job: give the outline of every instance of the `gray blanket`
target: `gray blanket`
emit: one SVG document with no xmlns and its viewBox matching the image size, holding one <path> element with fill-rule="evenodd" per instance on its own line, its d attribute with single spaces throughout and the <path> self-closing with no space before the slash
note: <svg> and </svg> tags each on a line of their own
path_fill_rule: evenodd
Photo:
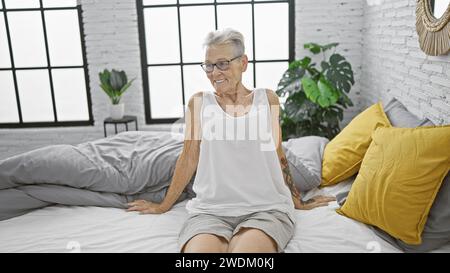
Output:
<svg viewBox="0 0 450 273">
<path fill-rule="evenodd" d="M 75 145 L 52 145 L 15 156 L 0 161 L 0 221 L 24 214 L 35 209 L 54 204 L 73 205 L 100 206 L 123 208 L 127 207 L 126 203 L 138 199 L 143 199 L 160 203 L 164 197 L 170 183 L 177 160 L 183 148 L 183 135 L 166 132 L 139 132 L 124 132 L 112 137 Z M 195 174 L 185 191 L 180 197 L 177 202 L 193 197 L 192 184 Z"/>
</svg>

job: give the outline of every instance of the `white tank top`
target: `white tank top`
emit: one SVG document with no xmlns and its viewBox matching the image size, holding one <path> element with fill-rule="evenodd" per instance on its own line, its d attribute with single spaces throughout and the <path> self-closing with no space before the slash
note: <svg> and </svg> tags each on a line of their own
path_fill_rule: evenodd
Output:
<svg viewBox="0 0 450 273">
<path fill-rule="evenodd" d="M 188 201 L 186 206 L 188 213 L 205 213 L 223 216 L 240 216 L 260 211 L 277 210 L 288 214 L 289 218 L 295 223 L 295 210 L 290 191 L 284 180 L 272 133 L 270 106 L 265 89 L 254 89 L 253 94 L 253 101 L 250 110 L 245 115 L 234 117 L 225 112 L 218 103 L 213 92 L 203 92 L 203 102 L 201 110 L 201 129 L 202 135 L 200 149 L 199 161 L 193 186 L 196 197 Z"/>
</svg>

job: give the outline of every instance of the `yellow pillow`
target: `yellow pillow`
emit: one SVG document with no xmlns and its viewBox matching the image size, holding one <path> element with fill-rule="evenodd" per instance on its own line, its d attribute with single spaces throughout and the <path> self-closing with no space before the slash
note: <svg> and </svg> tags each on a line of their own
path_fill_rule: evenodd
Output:
<svg viewBox="0 0 450 273">
<path fill-rule="evenodd" d="M 336 184 L 350 177 L 358 172 L 362 160 L 372 140 L 371 136 L 374 130 L 379 127 L 391 127 L 390 123 L 385 114 L 381 103 L 380 102 L 371 106 L 357 116 L 335 137 L 325 146 L 322 164 L 322 177 L 321 186 L 328 186 Z"/>
<path fill-rule="evenodd" d="M 378 128 L 373 135 L 373 140 L 363 160 L 359 173 L 343 206 L 337 210 L 338 213 L 364 223 L 376 226 L 406 243 L 415 245 L 421 243 L 421 235 L 427 220 L 428 214 L 443 180 L 450 168 L 450 126 L 446 126 L 410 128 Z"/>
</svg>

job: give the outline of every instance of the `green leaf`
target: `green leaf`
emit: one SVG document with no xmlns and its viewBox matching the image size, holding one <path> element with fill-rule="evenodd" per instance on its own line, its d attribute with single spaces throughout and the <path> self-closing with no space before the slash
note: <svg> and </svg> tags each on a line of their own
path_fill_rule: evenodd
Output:
<svg viewBox="0 0 450 273">
<path fill-rule="evenodd" d="M 351 100 L 345 93 L 341 92 L 340 93 L 340 97 L 338 101 L 338 104 L 342 105 L 345 108 L 350 107 L 348 106 L 352 107 L 353 105 L 352 101 Z"/>
<path fill-rule="evenodd" d="M 110 72 L 106 69 L 104 69 L 104 71 L 99 73 L 100 82 L 103 84 L 108 85 L 111 83 L 109 82 L 110 76 Z"/>
<path fill-rule="evenodd" d="M 338 46 L 340 44 L 338 43 L 332 43 L 322 46 L 321 47 L 324 52 L 328 50 Z"/>
<path fill-rule="evenodd" d="M 126 73 L 123 71 L 119 72 L 119 73 L 121 80 L 122 83 L 126 83 L 128 82 Z"/>
<path fill-rule="evenodd" d="M 330 64 L 328 62 L 324 61 L 322 61 L 321 64 L 322 72 L 325 72 L 328 68 L 329 70 Z"/>
<path fill-rule="evenodd" d="M 119 96 L 115 96 L 117 97 L 113 97 L 112 100 L 112 104 L 119 104 L 120 102 L 121 97 Z"/>
<path fill-rule="evenodd" d="M 312 79 L 308 77 L 304 77 L 301 81 L 304 90 L 307 98 L 323 107 L 328 107 L 335 104 L 339 98 L 339 94 L 327 80 L 321 77 L 317 83 Z"/>
<path fill-rule="evenodd" d="M 296 69 L 300 67 L 306 69 L 308 68 L 311 62 L 311 58 L 309 57 L 304 57 L 304 58 L 300 60 L 296 60 L 290 63 L 289 68 L 290 69 Z"/>
<path fill-rule="evenodd" d="M 308 43 L 304 44 L 304 46 L 305 49 L 309 49 L 313 54 L 317 54 L 321 52 L 321 46 L 315 43 Z"/>
<path fill-rule="evenodd" d="M 132 79 L 132 80 L 123 86 L 119 93 L 119 97 L 120 96 L 130 87 L 132 83 L 135 79 Z"/>
<path fill-rule="evenodd" d="M 318 82 L 317 86 L 320 91 L 320 95 L 317 101 L 321 107 L 328 107 L 335 104 L 339 98 L 339 94 L 327 80 L 322 77 Z"/>
<path fill-rule="evenodd" d="M 287 99 L 284 105 L 284 114 L 288 117 L 294 122 L 303 122 L 310 119 L 310 113 L 312 108 L 317 107 L 314 103 L 307 99 L 304 92 L 297 92 L 291 96 Z"/>
<path fill-rule="evenodd" d="M 338 91 L 343 91 L 347 93 L 350 91 L 351 87 L 354 83 L 354 77 L 352 69 L 350 63 L 348 63 L 344 57 L 339 54 L 335 54 L 330 55 L 329 63 L 323 62 L 321 64 L 324 73 L 326 77 L 333 85 Z"/>
<path fill-rule="evenodd" d="M 116 91 L 120 91 L 123 86 L 126 83 L 123 83 L 121 78 L 120 73 L 113 69 L 111 73 L 110 82 L 111 88 L 115 90 Z"/>
<path fill-rule="evenodd" d="M 284 96 L 293 94 L 299 91 L 301 87 L 300 79 L 305 75 L 305 70 L 301 67 L 297 66 L 296 68 L 290 68 L 284 72 L 284 73 L 278 84 L 277 90 L 276 93 L 280 96 L 284 97 Z"/>
<path fill-rule="evenodd" d="M 320 95 L 320 91 L 315 81 L 312 79 L 308 77 L 303 77 L 301 80 L 301 82 L 307 98 L 314 102 L 317 102 L 317 100 Z"/>
<path fill-rule="evenodd" d="M 115 102 L 117 95 L 114 91 L 114 90 L 111 89 L 110 86 L 102 84 L 100 84 L 100 86 L 111 100 L 113 104 L 117 104 Z M 120 98 L 119 99 L 120 101 Z"/>
<path fill-rule="evenodd" d="M 102 83 L 101 85 L 100 83 L 100 87 L 104 90 L 106 94 L 110 97 L 114 96 L 114 92 L 115 91 L 111 90 L 110 86 L 106 85 Z"/>
</svg>

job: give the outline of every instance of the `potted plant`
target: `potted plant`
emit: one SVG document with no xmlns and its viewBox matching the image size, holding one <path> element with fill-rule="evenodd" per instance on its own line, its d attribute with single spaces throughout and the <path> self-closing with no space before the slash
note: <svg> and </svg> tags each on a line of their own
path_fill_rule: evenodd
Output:
<svg viewBox="0 0 450 273">
<path fill-rule="evenodd" d="M 110 107 L 110 114 L 112 119 L 119 119 L 123 118 L 124 112 L 124 104 L 120 102 L 121 97 L 125 91 L 129 88 L 134 80 L 128 81 L 126 73 L 123 71 L 118 71 L 114 69 L 111 71 L 104 69 L 104 71 L 99 73 L 100 82 L 100 86 L 108 96 L 111 100 L 112 104 Z"/>
<path fill-rule="evenodd" d="M 334 52 L 339 43 L 333 43 L 325 45 L 321 45 L 314 43 L 306 43 L 304 48 L 309 50 L 314 55 L 322 53 L 322 60 L 319 66 L 312 62 L 311 58 L 307 56 L 299 60 L 295 60 L 289 64 L 289 68 L 284 73 L 278 85 L 276 93 L 282 97 L 286 97 L 285 103 L 282 107 L 280 115 L 280 122 L 282 129 L 283 140 L 295 137 L 312 135 L 323 136 L 331 139 L 340 132 L 339 122 L 343 120 L 343 111 L 348 107 L 354 105 L 347 95 L 354 83 L 354 78 L 351 66 L 342 55 Z M 331 49 L 333 49 L 333 53 L 326 56 Z"/>
</svg>

